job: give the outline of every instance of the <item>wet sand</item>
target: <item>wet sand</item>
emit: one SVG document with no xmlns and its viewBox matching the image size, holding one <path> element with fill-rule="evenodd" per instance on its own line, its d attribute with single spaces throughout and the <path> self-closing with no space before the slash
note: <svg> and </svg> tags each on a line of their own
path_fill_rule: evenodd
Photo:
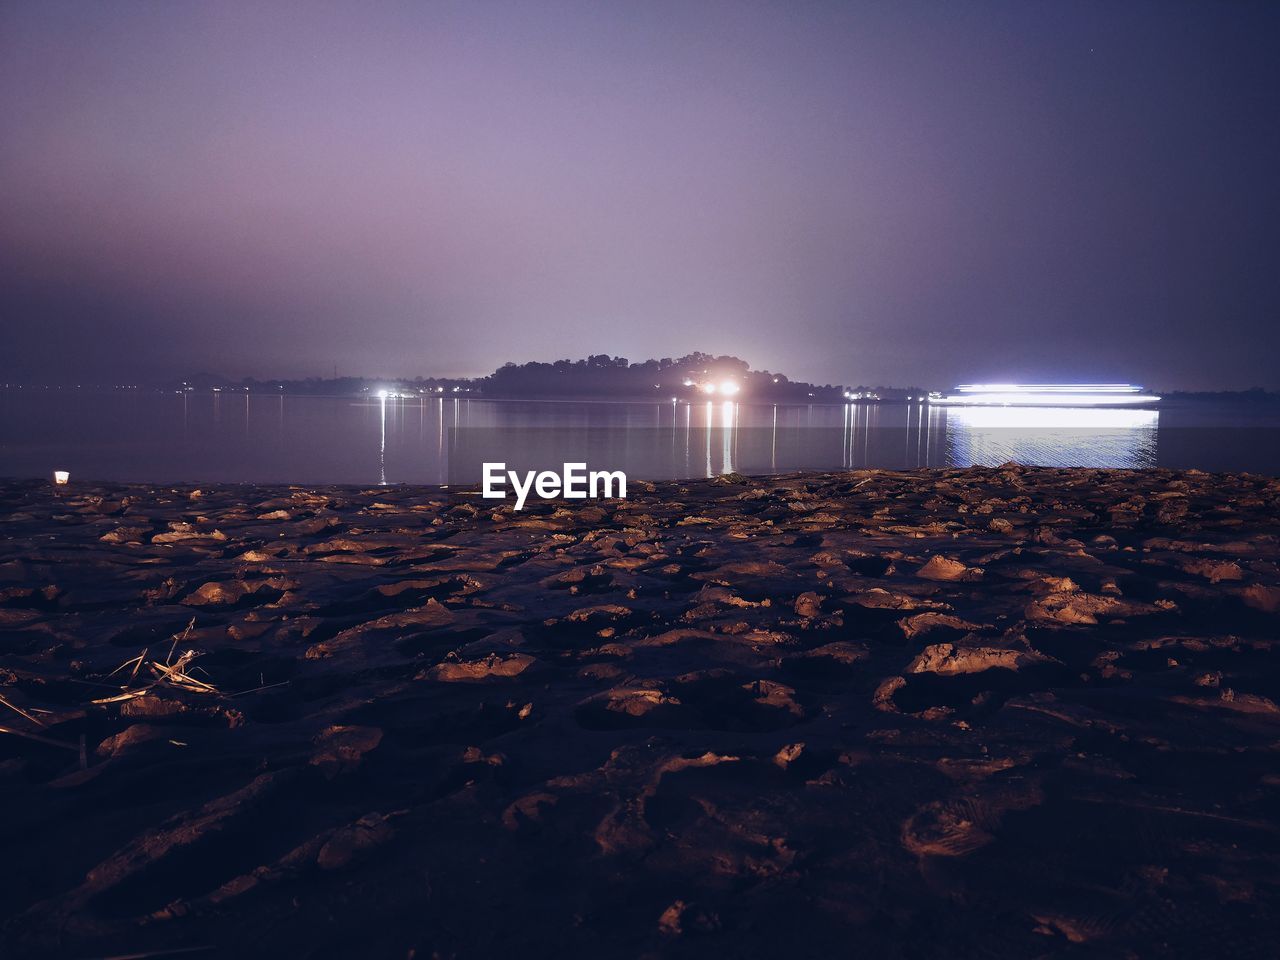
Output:
<svg viewBox="0 0 1280 960">
<path fill-rule="evenodd" d="M 660 484 L 619 503 L 534 504 L 519 514 L 462 492 L 423 488 L 176 487 L 0 482 L 0 932 L 6 957 L 85 957 L 207 948 L 194 956 L 459 958 L 500 956 L 1273 957 L 1280 876 L 1280 481 L 1248 475 L 1009 468 L 878 472 Z"/>
</svg>

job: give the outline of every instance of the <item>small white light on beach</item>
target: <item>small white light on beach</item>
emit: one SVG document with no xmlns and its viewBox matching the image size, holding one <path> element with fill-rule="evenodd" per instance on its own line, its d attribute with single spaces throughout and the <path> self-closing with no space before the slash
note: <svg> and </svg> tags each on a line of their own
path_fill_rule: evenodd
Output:
<svg viewBox="0 0 1280 960">
<path fill-rule="evenodd" d="M 65 485 L 69 483 L 69 471 L 56 470 L 53 475 L 55 485 Z"/>
</svg>

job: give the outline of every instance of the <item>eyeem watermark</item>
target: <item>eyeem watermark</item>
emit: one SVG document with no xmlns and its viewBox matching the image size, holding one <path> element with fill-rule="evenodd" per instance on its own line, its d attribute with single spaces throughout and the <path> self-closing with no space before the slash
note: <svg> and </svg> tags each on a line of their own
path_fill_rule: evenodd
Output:
<svg viewBox="0 0 1280 960">
<path fill-rule="evenodd" d="M 626 474 L 621 471 L 588 471 L 584 462 L 564 463 L 562 472 L 558 474 L 554 471 L 528 471 L 522 476 L 515 470 L 506 470 L 506 462 L 484 462 L 482 493 L 484 499 L 507 499 L 507 481 L 516 495 L 514 510 L 521 511 L 531 491 L 542 499 L 566 498 L 575 499 L 626 498 Z"/>
</svg>

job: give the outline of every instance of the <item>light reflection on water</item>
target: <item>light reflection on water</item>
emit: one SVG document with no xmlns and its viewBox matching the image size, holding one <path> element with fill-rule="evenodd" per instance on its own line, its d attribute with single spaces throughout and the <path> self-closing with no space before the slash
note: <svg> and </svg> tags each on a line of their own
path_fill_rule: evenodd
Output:
<svg viewBox="0 0 1280 960">
<path fill-rule="evenodd" d="M 504 461 L 513 469 L 555 469 L 565 460 L 621 468 L 634 475 L 650 478 L 714 476 L 735 472 L 754 474 L 867 467 L 904 468 L 934 466 L 998 465 L 1011 460 L 1036 465 L 1140 468 L 1155 465 L 1159 416 L 1155 410 L 1087 408 L 944 408 L 921 403 L 901 405 L 851 403 L 840 406 L 768 406 L 731 402 L 652 406 L 649 419 L 638 412 L 543 410 L 540 415 L 481 401 L 463 401 L 461 428 L 451 442 L 450 480 L 473 483 L 484 461 Z M 628 442 L 622 450 L 609 440 L 624 436 Z"/>
<path fill-rule="evenodd" d="M 1157 410 L 1095 408 L 952 407 L 944 410 L 947 424 L 947 458 L 950 464 L 998 465 L 1011 460 L 1049 466 L 1139 468 L 1156 466 L 1159 414 Z"/>
<path fill-rule="evenodd" d="M 1163 465 L 1275 472 L 1275 419 L 1229 410 L 1210 423 L 1179 410 L 1084 408 L 942 407 L 921 404 L 776 405 L 729 401 L 598 403 L 578 401 L 507 401 L 434 397 L 336 398 L 254 394 L 235 401 L 216 394 L 69 394 L 40 398 L 0 391 L 0 476 L 47 477 L 53 469 L 69 469 L 74 478 L 168 482 L 433 483 L 479 480 L 478 462 L 472 477 L 459 475 L 469 457 L 507 461 L 513 470 L 558 465 L 562 458 L 652 479 L 880 467 L 894 469 L 1017 462 L 1057 466 L 1140 467 Z M 1221 456 L 1222 438 L 1241 423 L 1230 457 Z"/>
</svg>

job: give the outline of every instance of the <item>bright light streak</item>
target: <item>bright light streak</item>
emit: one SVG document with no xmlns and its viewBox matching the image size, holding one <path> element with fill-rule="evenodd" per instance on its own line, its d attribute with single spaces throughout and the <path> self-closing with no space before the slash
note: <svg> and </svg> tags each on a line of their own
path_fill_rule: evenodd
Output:
<svg viewBox="0 0 1280 960">
<path fill-rule="evenodd" d="M 957 386 L 957 393 L 943 397 L 932 397 L 936 403 L 957 405 L 1010 406 L 1123 406 L 1150 405 L 1159 401 L 1161 397 L 1142 392 L 1142 387 L 1130 384 L 968 384 Z"/>
<path fill-rule="evenodd" d="M 1002 405 L 1023 406 L 1046 405 L 1111 406 L 1124 405 L 1129 406 L 1157 403 L 1160 398 L 1154 395 L 1134 394 L 1105 395 L 1086 393 L 1021 393 L 1017 394 L 999 393 L 976 393 L 943 397 L 935 402 L 943 404 L 966 405 Z"/>
<path fill-rule="evenodd" d="M 961 384 L 956 389 L 961 393 L 1050 393 L 1137 393 L 1141 391 L 1141 387 L 1130 384 Z"/>
</svg>

